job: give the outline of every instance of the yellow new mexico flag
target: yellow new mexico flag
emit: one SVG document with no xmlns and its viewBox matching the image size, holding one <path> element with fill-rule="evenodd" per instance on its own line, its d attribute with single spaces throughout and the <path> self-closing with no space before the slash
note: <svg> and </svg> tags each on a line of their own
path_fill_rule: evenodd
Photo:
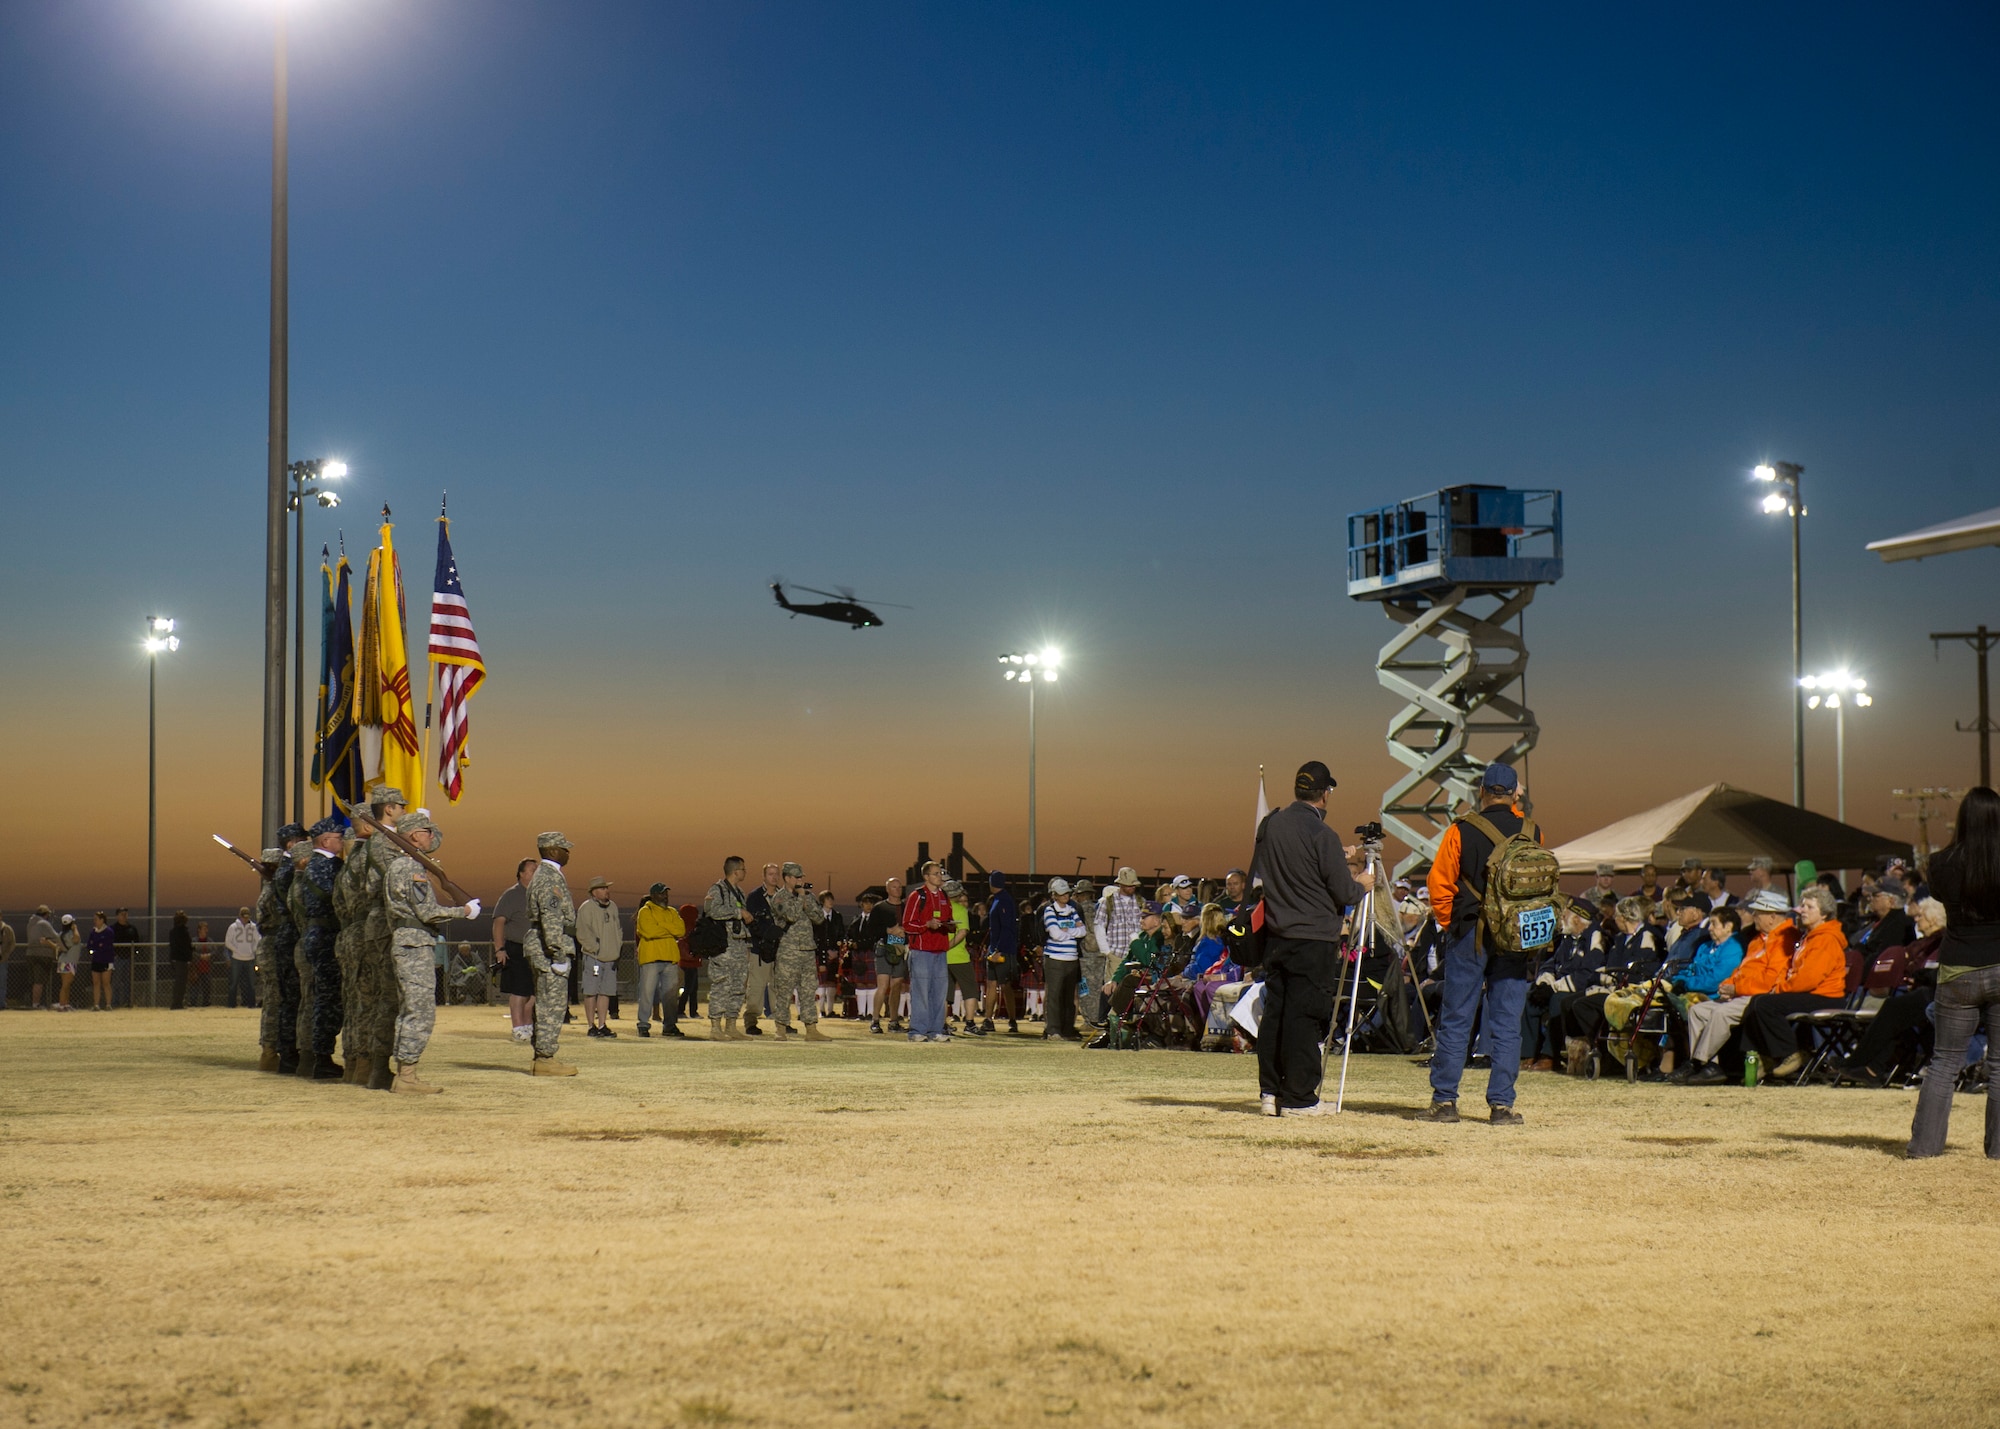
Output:
<svg viewBox="0 0 2000 1429">
<path fill-rule="evenodd" d="M 404 602 L 400 568 L 393 548 L 392 527 L 386 520 L 380 529 L 380 546 L 371 553 L 365 590 L 362 644 L 355 696 L 355 718 L 362 731 L 363 764 L 369 786 L 380 783 L 398 787 L 411 802 L 419 799 L 422 768 L 406 649 Z"/>
</svg>

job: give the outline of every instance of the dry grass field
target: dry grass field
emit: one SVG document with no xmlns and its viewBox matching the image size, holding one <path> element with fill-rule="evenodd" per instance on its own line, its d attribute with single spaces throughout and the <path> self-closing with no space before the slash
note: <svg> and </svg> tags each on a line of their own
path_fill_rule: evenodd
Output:
<svg viewBox="0 0 2000 1429">
<path fill-rule="evenodd" d="M 1950 1157 L 1902 1162 L 1912 1095 L 1787 1089 L 1689 1091 L 1529 1076 L 1521 1130 L 1414 1125 L 1424 1074 L 1404 1059 L 1356 1059 L 1348 1115 L 1321 1121 L 1260 1119 L 1246 1057 L 1090 1053 L 1021 1039 L 918 1047 L 835 1023 L 836 1046 L 644 1041 L 565 1039 L 578 1079 L 531 1080 L 497 1010 L 445 1009 L 426 1069 L 447 1093 L 421 1100 L 256 1073 L 253 1013 L 6 1014 L 0 1020 L 0 1224 L 6 1251 L 0 1423 L 140 1425 L 1200 1425 L 1968 1425 L 1996 1423 L 2000 1172 L 1977 1154 L 1978 1106 L 1962 1098 Z"/>
</svg>

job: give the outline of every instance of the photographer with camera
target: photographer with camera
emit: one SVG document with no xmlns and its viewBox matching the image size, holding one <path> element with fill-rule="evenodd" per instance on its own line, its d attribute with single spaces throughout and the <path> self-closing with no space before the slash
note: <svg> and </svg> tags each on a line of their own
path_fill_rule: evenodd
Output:
<svg viewBox="0 0 2000 1429">
<path fill-rule="evenodd" d="M 1250 879 L 1261 880 L 1265 911 L 1264 994 L 1257 1035 L 1261 1103 L 1264 1115 L 1322 1115 L 1319 1090 L 1324 1070 L 1324 1048 L 1332 1023 L 1335 994 L 1341 980 L 1340 943 L 1346 908 L 1360 904 L 1375 880 L 1372 871 L 1353 872 L 1349 864 L 1360 856 L 1358 847 L 1344 847 L 1326 825 L 1327 793 L 1337 784 L 1325 763 L 1315 760 L 1301 766 L 1295 778 L 1293 802 L 1267 816 L 1257 831 Z"/>
<path fill-rule="evenodd" d="M 1520 779 L 1512 766 L 1493 762 L 1482 772 L 1478 812 L 1456 820 L 1443 835 L 1427 881 L 1434 918 L 1444 935 L 1444 994 L 1431 1066 L 1432 1102 L 1419 1120 L 1458 1123 L 1457 1099 L 1475 1018 L 1483 994 L 1492 1058 L 1486 1095 L 1492 1125 L 1520 1125 L 1523 1119 L 1514 1110 L 1529 955 L 1554 948 L 1556 931 L 1556 863 L 1539 845 L 1539 831 L 1516 809 Z M 1490 875 L 1505 871 L 1494 897 L 1489 897 Z M 1497 912 L 1501 926 L 1488 926 Z"/>
</svg>

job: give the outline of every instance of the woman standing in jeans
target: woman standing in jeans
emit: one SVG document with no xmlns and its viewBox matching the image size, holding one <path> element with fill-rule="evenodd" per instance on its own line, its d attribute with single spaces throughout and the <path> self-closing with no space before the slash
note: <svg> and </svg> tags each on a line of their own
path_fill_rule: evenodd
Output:
<svg viewBox="0 0 2000 1429">
<path fill-rule="evenodd" d="M 1931 859 L 1927 873 L 1931 894 L 1945 906 L 1947 921 L 1937 967 L 1935 1050 L 1919 1096 L 1908 1153 L 1912 1159 L 1939 1156 L 1944 1150 L 1954 1093 L 1969 1039 L 1983 1020 L 1988 1036 L 1986 1059 L 1988 1082 L 1984 1148 L 1989 1159 L 2000 1159 L 2000 1102 L 1994 1095 L 2000 1081 L 2000 793 L 1981 785 L 1969 790 L 1958 811 L 1954 842 Z"/>
</svg>

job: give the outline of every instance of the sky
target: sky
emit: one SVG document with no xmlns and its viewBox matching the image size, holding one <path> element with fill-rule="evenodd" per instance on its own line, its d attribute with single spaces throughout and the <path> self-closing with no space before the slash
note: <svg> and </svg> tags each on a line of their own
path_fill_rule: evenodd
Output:
<svg viewBox="0 0 2000 1429">
<path fill-rule="evenodd" d="M 844 893 L 963 833 L 983 864 L 1017 870 L 1026 854 L 1027 714 L 993 656 L 1054 642 L 1068 661 L 1037 709 L 1040 870 L 1216 871 L 1247 858 L 1259 765 L 1279 798 L 1301 760 L 1330 763 L 1340 826 L 1368 819 L 1393 775 L 1373 661 L 1390 623 L 1344 593 L 1345 514 L 1466 480 L 1564 491 L 1567 571 L 1528 611 L 1529 695 L 1544 730 L 1528 779 L 1544 827 L 1561 840 L 1718 779 L 1789 797 L 1789 554 L 1784 522 L 1760 514 L 1750 468 L 1766 458 L 1803 463 L 1807 668 L 1850 665 L 1878 697 L 1848 724 L 1849 819 L 1897 835 L 1891 787 L 1973 782 L 1973 657 L 1925 636 L 2000 620 L 1992 550 L 1886 567 L 1866 542 L 2000 503 L 2000 255 L 1995 16 L 1987 7 L 1553 7 L 698 5 L 537 0 L 294 0 L 290 7 L 291 455 L 348 461 L 346 504 L 306 526 L 362 563 L 390 504 L 420 632 L 442 494 L 490 678 L 476 700 L 465 798 L 437 811 L 455 874 L 494 890 L 542 828 L 570 833 L 577 873 L 698 893 L 725 854 L 794 859 Z M 274 0 L 23 0 L 0 11 L 0 704 L 0 906 L 144 900 L 147 801 L 145 615 L 172 613 L 185 642 L 158 670 L 161 902 L 234 902 L 249 889 L 208 835 L 257 840 Z M 765 590 L 772 576 L 901 604 L 873 631 L 784 618 Z M 1809 804 L 1834 811 L 1832 720 L 1808 716 Z"/>
</svg>

